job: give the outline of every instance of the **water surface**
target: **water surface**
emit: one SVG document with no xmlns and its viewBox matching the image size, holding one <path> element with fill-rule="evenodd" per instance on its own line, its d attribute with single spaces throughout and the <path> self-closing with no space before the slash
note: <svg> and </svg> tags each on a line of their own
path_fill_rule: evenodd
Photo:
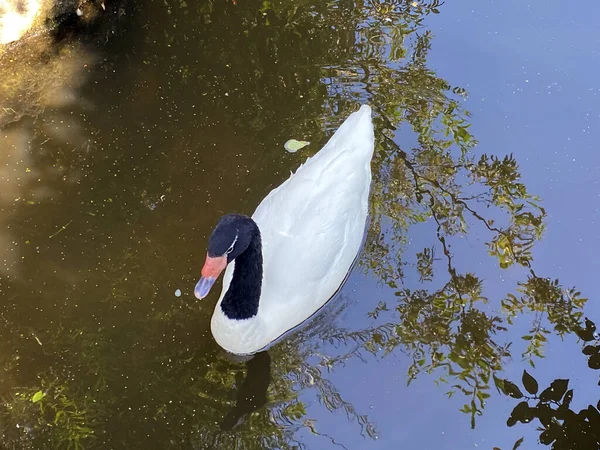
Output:
<svg viewBox="0 0 600 450">
<path fill-rule="evenodd" d="M 395 449 L 511 448 L 523 437 L 522 448 L 541 448 L 538 426 L 552 429 L 540 438 L 559 448 L 598 449 L 584 422 L 597 426 L 598 373 L 595 369 L 595 336 L 583 319 L 600 320 L 595 277 L 599 269 L 597 153 L 594 147 L 599 130 L 597 38 L 592 14 L 562 4 L 524 5 L 518 2 L 479 4 L 315 2 L 238 2 L 187 2 L 108 3 L 106 13 L 26 40 L 0 60 L 2 71 L 13 71 L 13 85 L 1 85 L 9 106 L 3 106 L 0 176 L 0 242 L 2 443 L 6 448 Z M 300 331 L 247 363 L 229 358 L 213 341 L 208 324 L 219 289 L 202 303 L 193 297 L 209 234 L 220 215 L 232 211 L 251 214 L 262 198 L 322 145 L 344 119 L 362 103 L 372 104 L 377 135 L 370 229 L 361 259 L 342 291 L 317 318 Z M 537 409 L 514 408 L 527 397 L 537 397 L 555 379 L 570 379 L 553 409 L 573 390 L 572 411 L 588 410 L 563 429 L 551 424 L 547 395 Z M 282 145 L 290 138 L 311 141 L 311 145 L 291 155 Z M 524 369 L 538 381 L 535 390 Z M 582 354 L 582 337 L 591 348 Z"/>
</svg>

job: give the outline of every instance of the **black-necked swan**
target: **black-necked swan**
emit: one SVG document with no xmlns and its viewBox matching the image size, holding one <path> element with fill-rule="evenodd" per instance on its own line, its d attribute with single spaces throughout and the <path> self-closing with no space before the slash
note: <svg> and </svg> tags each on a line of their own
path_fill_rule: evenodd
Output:
<svg viewBox="0 0 600 450">
<path fill-rule="evenodd" d="M 240 355 L 252 354 L 262 349 L 289 330 L 303 322 L 323 306 L 341 287 L 361 247 L 368 213 L 368 203 L 371 180 L 371 161 L 374 149 L 374 135 L 370 107 L 365 105 L 350 115 L 321 150 L 302 165 L 291 177 L 265 197 L 251 217 L 238 214 L 227 214 L 221 218 L 209 238 L 206 259 L 193 293 L 199 300 L 205 297 L 220 274 L 225 269 L 222 291 L 211 320 L 211 331 L 217 343 L 227 351 Z"/>
</svg>

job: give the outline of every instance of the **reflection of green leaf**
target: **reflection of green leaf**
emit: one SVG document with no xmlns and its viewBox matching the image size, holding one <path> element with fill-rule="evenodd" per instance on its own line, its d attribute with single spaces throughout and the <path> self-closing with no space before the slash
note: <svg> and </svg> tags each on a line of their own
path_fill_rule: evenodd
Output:
<svg viewBox="0 0 600 450">
<path fill-rule="evenodd" d="M 300 402 L 296 402 L 289 405 L 285 408 L 285 415 L 290 418 L 297 420 L 298 420 L 305 415 L 306 415 L 306 410 L 304 405 Z"/>
<path fill-rule="evenodd" d="M 538 405 L 535 409 L 535 411 L 539 420 L 545 427 L 549 426 L 552 422 L 552 418 L 555 411 L 547 404 L 542 403 Z"/>
<path fill-rule="evenodd" d="M 518 421 L 523 423 L 527 423 L 532 420 L 533 416 L 532 408 L 529 407 L 527 401 L 523 401 L 516 405 L 511 414 L 511 417 Z"/>
<path fill-rule="evenodd" d="M 46 395 L 42 390 L 38 391 L 32 396 L 31 401 L 34 403 L 36 403 L 46 396 Z"/>
<path fill-rule="evenodd" d="M 522 379 L 523 385 L 527 391 L 528 392 L 533 395 L 535 395 L 538 391 L 538 384 L 536 380 L 525 370 L 523 372 Z"/>
<path fill-rule="evenodd" d="M 524 439 L 522 436 L 521 438 L 517 440 L 513 446 L 512 450 L 514 450 L 518 449 L 521 445 L 523 443 Z"/>
<path fill-rule="evenodd" d="M 564 397 L 562 406 L 568 409 L 573 398 L 573 389 L 569 389 L 571 390 L 568 390 Z"/>
<path fill-rule="evenodd" d="M 586 342 L 592 341 L 595 339 L 594 332 L 589 329 L 582 329 L 576 331 L 577 336 L 581 339 Z"/>
<path fill-rule="evenodd" d="M 582 353 L 585 355 L 589 355 L 587 356 L 598 354 L 596 353 L 600 353 L 600 346 L 598 346 L 588 345 L 583 348 Z"/>
<path fill-rule="evenodd" d="M 585 318 L 585 321 L 586 329 L 592 332 L 592 333 L 596 331 L 596 325 L 591 321 L 587 318 Z"/>
<path fill-rule="evenodd" d="M 540 443 L 545 444 L 543 445 L 548 445 L 555 439 L 551 438 L 550 432 L 549 430 L 545 430 L 540 436 Z"/>
<path fill-rule="evenodd" d="M 600 354 L 595 354 L 590 357 L 588 361 L 588 366 L 592 369 L 596 370 L 600 369 Z"/>
<path fill-rule="evenodd" d="M 61 418 L 65 413 L 65 412 L 61 410 L 56 413 L 54 420 L 54 424 L 60 423 L 59 422 Z"/>
<path fill-rule="evenodd" d="M 545 402 L 550 401 L 560 401 L 563 396 L 567 390 L 569 379 L 557 379 L 552 382 L 551 385 L 540 394 L 540 400 Z"/>
<path fill-rule="evenodd" d="M 503 380 L 503 384 L 501 388 L 505 394 L 513 398 L 518 399 L 522 398 L 523 396 L 522 392 L 521 391 L 517 385 L 508 380 Z"/>
</svg>

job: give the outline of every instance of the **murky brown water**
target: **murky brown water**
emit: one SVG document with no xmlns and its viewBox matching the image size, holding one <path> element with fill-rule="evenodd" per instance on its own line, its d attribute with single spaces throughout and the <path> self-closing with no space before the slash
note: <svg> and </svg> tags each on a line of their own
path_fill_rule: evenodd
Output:
<svg viewBox="0 0 600 450">
<path fill-rule="evenodd" d="M 599 262 L 579 255 L 567 232 L 552 234 L 563 221 L 574 225 L 560 193 L 547 188 L 549 166 L 566 164 L 557 157 L 543 167 L 532 145 L 502 147 L 499 136 L 512 134 L 521 140 L 570 138 L 588 104 L 582 103 L 556 138 L 521 128 L 527 116 L 510 115 L 507 134 L 501 115 L 536 102 L 509 98 L 488 74 L 460 72 L 471 59 L 459 51 L 453 55 L 451 37 L 475 52 L 484 33 L 463 36 L 456 17 L 480 24 L 458 6 L 415 2 L 245 2 L 110 2 L 83 21 L 71 16 L 50 34 L 31 37 L 0 56 L 3 95 L 0 161 L 0 429 L 4 448 L 196 449 L 461 448 L 511 448 L 522 435 L 529 449 L 540 439 L 556 448 L 598 449 L 597 339 L 583 315 L 598 321 L 598 308 L 582 299 L 598 292 L 589 281 Z M 316 319 L 273 348 L 245 363 L 231 359 L 214 343 L 208 327 L 217 293 L 200 303 L 193 296 L 209 233 L 222 213 L 251 213 L 262 198 L 327 141 L 327 137 L 362 102 L 373 106 L 377 137 L 370 231 L 361 259 L 343 290 Z M 553 151 L 585 160 L 570 176 L 581 191 L 595 192 L 585 167 L 599 166 L 598 157 L 579 139 L 576 147 Z M 555 379 L 570 378 L 575 400 L 571 406 L 560 381 L 552 392 L 537 396 Z M 291 155 L 282 146 L 290 138 L 312 141 L 311 145 Z M 599 239 L 592 226 L 580 230 L 592 249 Z M 581 214 L 590 225 L 598 213 L 582 200 Z M 527 74 L 538 91 L 552 83 Z M 520 66 L 520 55 L 510 50 L 510 67 Z M 487 109 L 482 95 L 496 99 L 501 105 Z M 523 369 L 538 379 L 536 390 Z M 569 91 L 557 104 L 579 95 Z M 583 355 L 578 337 L 589 341 Z M 550 430 L 541 439 L 536 425 Z"/>
</svg>

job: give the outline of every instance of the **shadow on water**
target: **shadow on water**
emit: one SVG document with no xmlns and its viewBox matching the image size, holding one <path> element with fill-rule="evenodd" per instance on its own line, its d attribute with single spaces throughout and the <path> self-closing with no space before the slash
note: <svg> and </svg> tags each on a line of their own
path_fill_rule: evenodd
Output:
<svg viewBox="0 0 600 450">
<path fill-rule="evenodd" d="M 239 371 L 236 375 L 236 383 L 239 387 L 236 397 L 235 407 L 230 410 L 220 424 L 222 430 L 229 431 L 243 423 L 245 416 L 263 407 L 267 402 L 267 392 L 271 378 L 271 359 L 267 350 L 257 354 L 250 360 L 246 364 L 247 372 L 245 378 Z"/>
<path fill-rule="evenodd" d="M 282 449 L 305 448 L 298 435 L 305 430 L 338 447 L 336 431 L 319 429 L 304 396 L 313 395 L 326 410 L 343 412 L 366 438 L 376 438 L 375 425 L 337 390 L 329 375 L 354 359 L 383 358 L 391 352 L 408 360 L 408 381 L 431 375 L 462 399 L 472 427 L 494 399 L 492 386 L 516 399 L 514 386 L 500 376 L 507 359 L 519 353 L 532 363 L 542 356 L 551 336 L 576 336 L 587 328 L 582 314 L 586 299 L 577 291 L 536 273 L 532 250 L 544 231 L 545 210 L 521 181 L 516 159 L 478 153 L 463 103 L 467 91 L 444 80 L 427 67 L 428 51 L 436 44 L 423 19 L 443 11 L 440 2 L 290 2 L 166 2 L 137 5 L 107 1 L 110 18 L 84 29 L 71 13 L 47 43 L 54 52 L 29 53 L 33 73 L 53 73 L 26 97 L 33 100 L 2 124 L 7 151 L 0 156 L 0 245 L 0 327 L 0 432 L 6 448 L 205 448 Z M 343 119 L 363 101 L 373 105 L 377 139 L 373 171 L 371 226 L 355 276 L 374 281 L 387 290 L 384 302 L 369 293 L 362 299 L 369 307 L 358 323 L 346 323 L 343 315 L 355 310 L 358 298 L 347 290 L 308 326 L 245 363 L 246 373 L 242 380 L 242 365 L 228 359 L 210 337 L 209 323 L 213 302 L 195 302 L 192 292 L 208 235 L 220 214 L 232 211 L 251 213 L 260 200 L 308 156 L 316 151 Z M 475 267 L 457 262 L 460 235 L 482 238 L 482 256 L 522 278 L 510 293 L 489 295 Z M 418 228 L 428 237 L 427 244 L 413 256 L 407 251 L 410 232 Z M 285 154 L 282 143 L 293 137 L 314 143 L 298 154 Z M 513 324 L 521 317 L 534 317 L 525 335 Z M 517 412 L 548 414 L 543 402 L 534 413 L 520 405 Z M 564 423 L 581 423 L 565 412 Z M 83 29 L 94 32 L 79 41 Z"/>
</svg>

